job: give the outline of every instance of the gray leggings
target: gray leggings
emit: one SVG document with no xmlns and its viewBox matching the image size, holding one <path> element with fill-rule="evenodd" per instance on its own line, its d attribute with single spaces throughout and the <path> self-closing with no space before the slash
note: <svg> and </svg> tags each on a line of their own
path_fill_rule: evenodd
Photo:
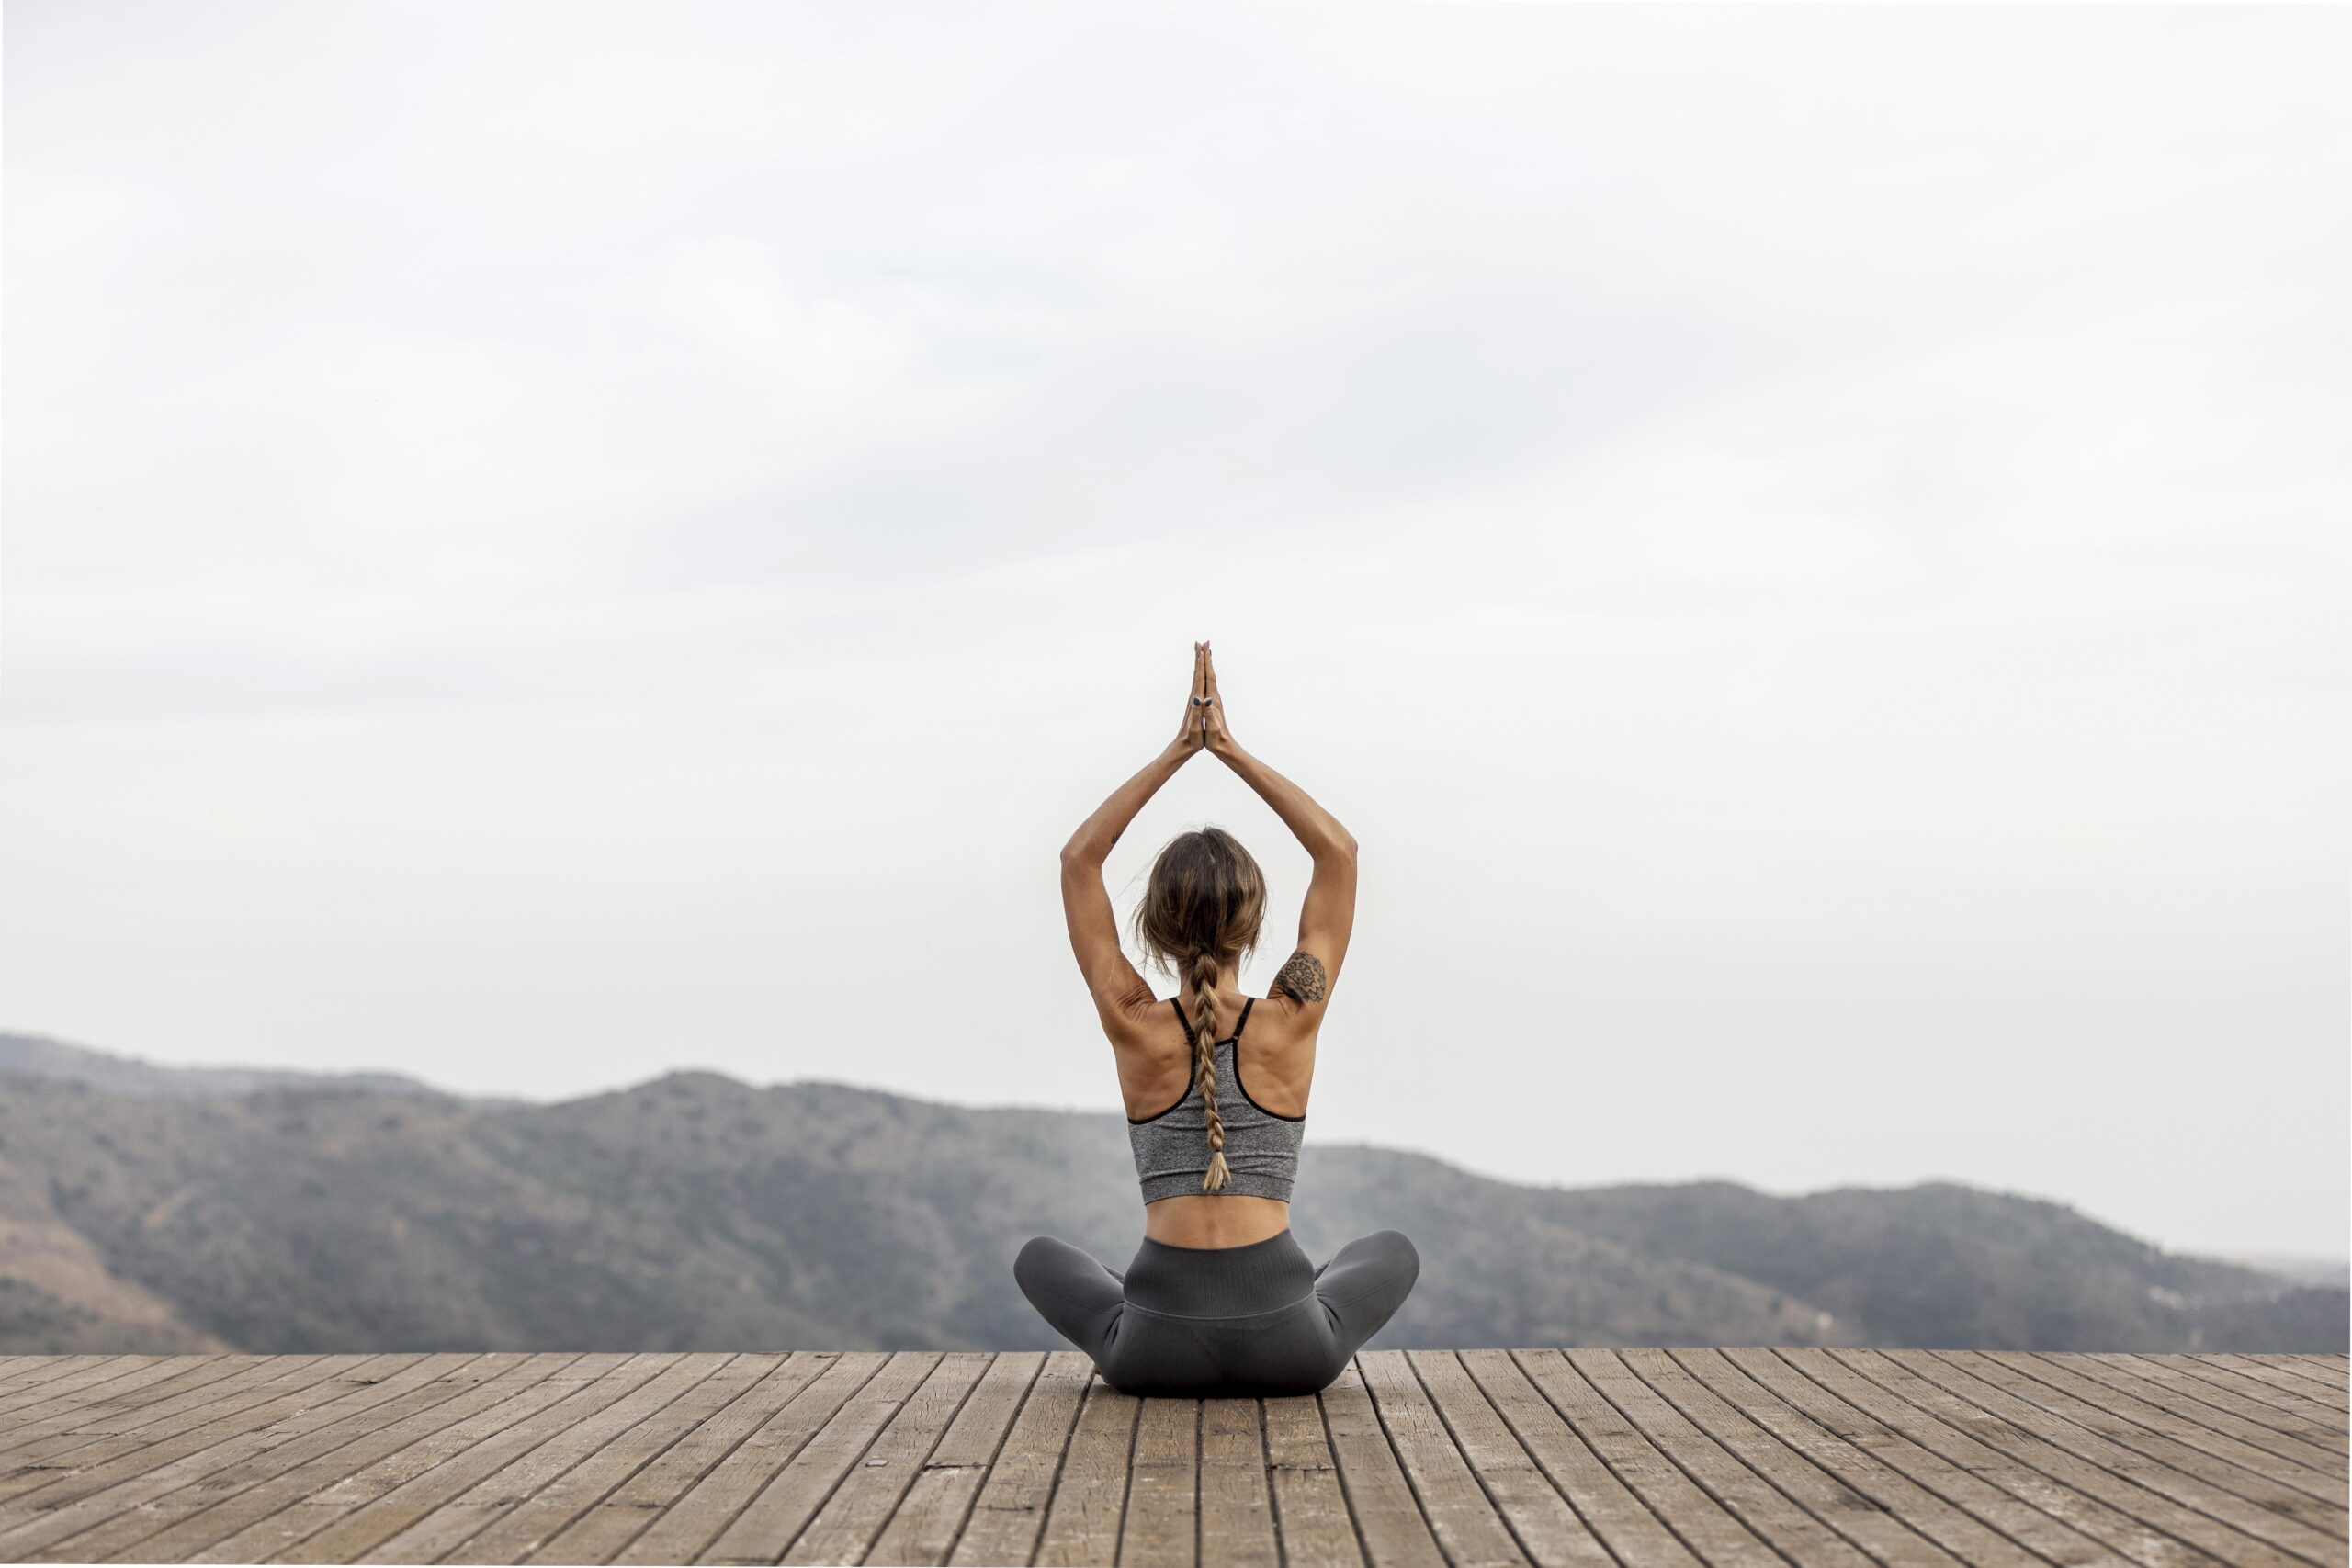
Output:
<svg viewBox="0 0 2352 1568">
<path fill-rule="evenodd" d="M 1312 1264 L 1288 1228 L 1258 1242 L 1225 1248 L 1188 1248 L 1145 1238 L 1126 1271 L 1114 1271 L 1080 1247 L 1052 1236 L 1032 1237 L 1016 1255 L 1013 1274 L 1025 1297 L 1055 1329 L 1089 1356 L 1106 1382 L 1124 1394 L 1190 1398 L 1282 1396 L 1318 1393 L 1339 1376 L 1355 1352 L 1402 1304 L 1417 1280 L 1420 1261 L 1413 1244 L 1400 1231 L 1385 1230 L 1349 1242 L 1320 1268 Z"/>
</svg>

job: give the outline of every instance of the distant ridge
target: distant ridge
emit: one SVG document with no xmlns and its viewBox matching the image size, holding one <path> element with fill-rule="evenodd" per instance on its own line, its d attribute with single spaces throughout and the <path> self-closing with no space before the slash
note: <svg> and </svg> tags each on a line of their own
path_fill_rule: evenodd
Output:
<svg viewBox="0 0 2352 1568">
<path fill-rule="evenodd" d="M 0 1353 L 228 1348 L 257 1352 L 455 1349 L 1049 1348 L 1060 1344 L 1013 1288 L 1010 1259 L 1030 1235 L 1058 1235 L 1122 1267 L 1141 1233 L 1123 1120 L 1115 1113 L 948 1105 L 826 1080 L 759 1087 L 701 1070 L 554 1104 L 460 1099 L 398 1076 L 161 1067 L 22 1036 L 1 1036 Z M 1318 1258 L 1351 1235 L 1393 1226 L 1414 1237 L 1425 1260 L 1419 1287 L 1371 1348 L 1487 1345 L 1829 1345 L 2007 1349 L 2344 1351 L 2352 1296 L 2231 1263 L 2171 1254 L 2050 1201 L 1945 1182 L 1777 1197 L 1728 1180 L 1562 1189 L 1494 1181 L 1416 1152 L 1307 1142 L 1292 1225 Z"/>
<path fill-rule="evenodd" d="M 370 1072 L 338 1074 L 241 1066 L 171 1066 L 73 1044 L 44 1036 L 0 1032 L 0 1073 L 80 1083 L 115 1094 L 175 1098 L 241 1095 L 269 1088 L 332 1087 L 439 1096 L 447 1092 L 403 1075 Z"/>
</svg>

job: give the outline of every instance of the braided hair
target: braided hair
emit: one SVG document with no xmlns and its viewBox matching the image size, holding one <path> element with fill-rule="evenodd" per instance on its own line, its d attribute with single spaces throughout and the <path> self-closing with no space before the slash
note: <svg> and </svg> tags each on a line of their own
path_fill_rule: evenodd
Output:
<svg viewBox="0 0 2352 1568">
<path fill-rule="evenodd" d="M 1216 981 L 1226 967 L 1237 965 L 1257 945 L 1266 901 L 1264 878 L 1253 857 L 1228 833 L 1213 826 L 1179 835 L 1163 847 L 1152 868 L 1147 891 L 1134 916 L 1135 934 L 1162 969 L 1189 981 L 1194 991 L 1190 1019 L 1194 1054 L 1193 1082 L 1202 1093 L 1211 1160 L 1203 1180 L 1204 1190 L 1215 1191 L 1225 1186 L 1229 1173 L 1223 1155 L 1224 1131 L 1216 1103 L 1213 1050 L 1216 1036 Z"/>
</svg>

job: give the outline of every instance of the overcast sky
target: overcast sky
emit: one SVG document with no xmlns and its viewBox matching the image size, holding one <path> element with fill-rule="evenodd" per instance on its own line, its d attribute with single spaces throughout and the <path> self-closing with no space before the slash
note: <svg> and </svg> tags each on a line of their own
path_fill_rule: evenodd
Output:
<svg viewBox="0 0 2352 1568">
<path fill-rule="evenodd" d="M 571 1096 L 698 1066 L 763 1082 L 821 1077 L 945 1100 L 1116 1110 L 1115 1076 L 1062 931 L 1054 852 L 1176 728 L 1196 637 L 1214 640 L 1236 735 L 1328 805 L 1363 843 L 1358 933 L 1321 1040 L 1310 1135 L 1419 1147 L 1482 1172 L 1556 1184 L 1727 1176 L 1779 1191 L 1945 1178 L 2057 1199 L 2171 1247 L 2346 1251 L 2352 715 L 2346 705 L 2352 153 L 2344 9 L 1657 7 L 134 4 L 10 0 L 6 39 L 6 525 L 0 655 L 0 1026 L 169 1061 L 397 1068 L 461 1089 Z M 1244 981 L 1260 993 L 1288 951 L 1307 863 L 1255 795 L 1204 757 L 1146 809 L 1107 868 L 1123 917 L 1159 842 L 1203 821 L 1231 827 L 1267 866 L 1279 913 Z"/>
</svg>

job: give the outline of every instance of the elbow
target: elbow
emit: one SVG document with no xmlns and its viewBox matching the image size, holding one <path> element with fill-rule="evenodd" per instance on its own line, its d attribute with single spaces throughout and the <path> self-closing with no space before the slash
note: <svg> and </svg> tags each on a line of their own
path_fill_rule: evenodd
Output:
<svg viewBox="0 0 2352 1568">
<path fill-rule="evenodd" d="M 1060 863 L 1065 871 L 1072 869 L 1099 869 L 1105 857 L 1091 846 L 1074 840 L 1063 847 L 1060 852 Z"/>
<path fill-rule="evenodd" d="M 1357 858 L 1358 843 L 1353 835 L 1341 829 L 1334 842 L 1325 852 L 1335 858 L 1352 862 Z"/>
</svg>

